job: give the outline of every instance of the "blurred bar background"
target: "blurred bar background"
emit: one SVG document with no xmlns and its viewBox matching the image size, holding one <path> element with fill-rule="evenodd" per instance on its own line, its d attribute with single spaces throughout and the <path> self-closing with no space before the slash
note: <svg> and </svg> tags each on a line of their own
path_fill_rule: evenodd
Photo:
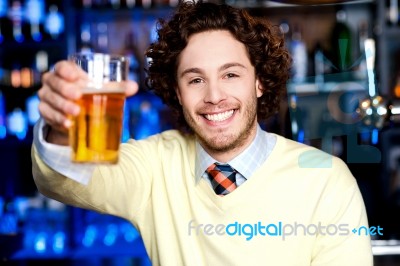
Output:
<svg viewBox="0 0 400 266">
<path fill-rule="evenodd" d="M 178 0 L 0 0 L 0 264 L 11 265 L 131 265 L 150 265 L 139 234 L 131 224 L 118 218 L 71 207 L 44 197 L 38 193 L 32 179 L 30 155 L 33 125 L 39 119 L 37 90 L 41 87 L 41 75 L 52 68 L 57 61 L 76 51 L 91 51 L 124 54 L 130 58 L 130 78 L 140 83 L 139 93 L 127 99 L 122 143 L 131 138 L 140 139 L 174 127 L 174 118 L 159 99 L 147 91 L 144 85 L 144 69 L 147 63 L 144 52 L 149 43 L 157 38 L 156 25 L 157 18 L 167 18 L 177 5 Z M 398 0 L 366 0 L 330 5 L 297 5 L 255 0 L 216 0 L 211 2 L 226 3 L 247 9 L 253 15 L 267 18 L 280 29 L 294 58 L 293 69 L 281 106 L 281 111 L 261 126 L 265 129 L 313 146 L 340 157 L 346 162 L 359 184 L 366 204 L 370 226 L 380 226 L 385 230 L 383 235 L 372 235 L 376 265 L 400 265 L 400 221 L 397 217 L 400 210 L 400 129 L 398 120 L 400 91 L 400 33 Z"/>
</svg>

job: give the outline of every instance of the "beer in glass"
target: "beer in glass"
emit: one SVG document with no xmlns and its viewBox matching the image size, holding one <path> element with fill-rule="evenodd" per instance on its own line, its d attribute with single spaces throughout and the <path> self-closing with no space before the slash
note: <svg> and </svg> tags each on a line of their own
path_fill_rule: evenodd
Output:
<svg viewBox="0 0 400 266">
<path fill-rule="evenodd" d="M 76 116 L 72 118 L 72 125 L 69 130 L 69 137 L 72 150 L 72 160 L 75 162 L 108 163 L 117 163 L 119 148 L 122 132 L 123 114 L 125 99 L 125 92 L 123 84 L 127 76 L 128 66 L 127 59 L 122 56 L 118 56 L 95 53 L 76 54 L 69 57 L 72 60 L 88 73 L 89 81 L 86 87 L 82 89 L 82 96 L 77 102 L 80 107 L 80 113 Z"/>
</svg>

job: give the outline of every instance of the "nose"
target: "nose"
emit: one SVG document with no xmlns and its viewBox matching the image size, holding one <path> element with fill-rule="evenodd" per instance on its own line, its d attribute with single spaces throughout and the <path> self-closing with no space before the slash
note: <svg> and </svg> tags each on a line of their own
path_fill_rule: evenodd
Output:
<svg viewBox="0 0 400 266">
<path fill-rule="evenodd" d="M 211 82 L 207 88 L 206 93 L 204 98 L 204 102 L 213 104 L 217 104 L 227 99 L 227 95 L 223 87 L 217 82 Z"/>
</svg>

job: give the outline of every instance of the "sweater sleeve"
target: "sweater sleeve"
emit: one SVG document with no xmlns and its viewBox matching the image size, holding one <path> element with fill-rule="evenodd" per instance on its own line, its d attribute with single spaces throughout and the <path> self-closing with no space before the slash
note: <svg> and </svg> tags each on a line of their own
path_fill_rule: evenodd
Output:
<svg viewBox="0 0 400 266">
<path fill-rule="evenodd" d="M 70 158 L 71 158 L 71 147 L 58 145 L 47 142 L 44 137 L 48 133 L 49 127 L 43 119 L 39 119 L 39 121 L 35 124 L 33 134 L 33 145 L 35 146 L 35 150 L 38 154 L 44 163 L 51 168 L 56 169 L 59 173 L 76 181 L 83 184 L 87 184 L 89 181 L 95 167 L 95 164 L 88 164 L 90 163 L 81 164 L 73 163 Z"/>
<path fill-rule="evenodd" d="M 158 159 L 157 154 L 157 146 L 154 140 L 139 141 L 133 141 L 121 145 L 119 164 L 113 165 L 99 165 L 94 169 L 92 177 L 87 185 L 79 183 L 57 172 L 50 167 L 40 158 L 34 145 L 32 147 L 32 171 L 35 183 L 39 191 L 46 196 L 67 204 L 78 207 L 118 216 L 126 219 L 133 220 L 150 198 L 151 186 L 153 176 L 152 163 L 156 163 Z"/>
<path fill-rule="evenodd" d="M 345 164 L 340 160 L 336 158 L 334 161 L 334 173 L 328 186 L 327 191 L 321 200 L 319 211 L 319 219 L 326 227 L 323 234 L 318 235 L 313 254 L 312 266 L 336 266 L 341 265 L 364 266 L 373 265 L 373 259 L 370 238 L 365 229 L 369 227 L 363 199 L 355 179 Z"/>
</svg>

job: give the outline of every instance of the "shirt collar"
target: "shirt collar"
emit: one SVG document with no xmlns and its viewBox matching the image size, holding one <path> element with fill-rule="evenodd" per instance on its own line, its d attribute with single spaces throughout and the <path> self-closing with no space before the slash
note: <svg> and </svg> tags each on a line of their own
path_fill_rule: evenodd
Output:
<svg viewBox="0 0 400 266">
<path fill-rule="evenodd" d="M 236 170 L 245 178 L 248 179 L 252 175 L 254 171 L 264 163 L 268 155 L 265 151 L 267 144 L 266 132 L 263 131 L 259 125 L 257 125 L 256 135 L 254 139 L 250 145 L 242 152 L 230 161 L 226 163 L 228 163 Z M 197 140 L 196 143 L 196 152 L 195 173 L 195 177 L 196 183 L 200 180 L 203 174 L 208 167 L 212 164 L 218 161 L 211 157 L 203 148 Z"/>
</svg>

